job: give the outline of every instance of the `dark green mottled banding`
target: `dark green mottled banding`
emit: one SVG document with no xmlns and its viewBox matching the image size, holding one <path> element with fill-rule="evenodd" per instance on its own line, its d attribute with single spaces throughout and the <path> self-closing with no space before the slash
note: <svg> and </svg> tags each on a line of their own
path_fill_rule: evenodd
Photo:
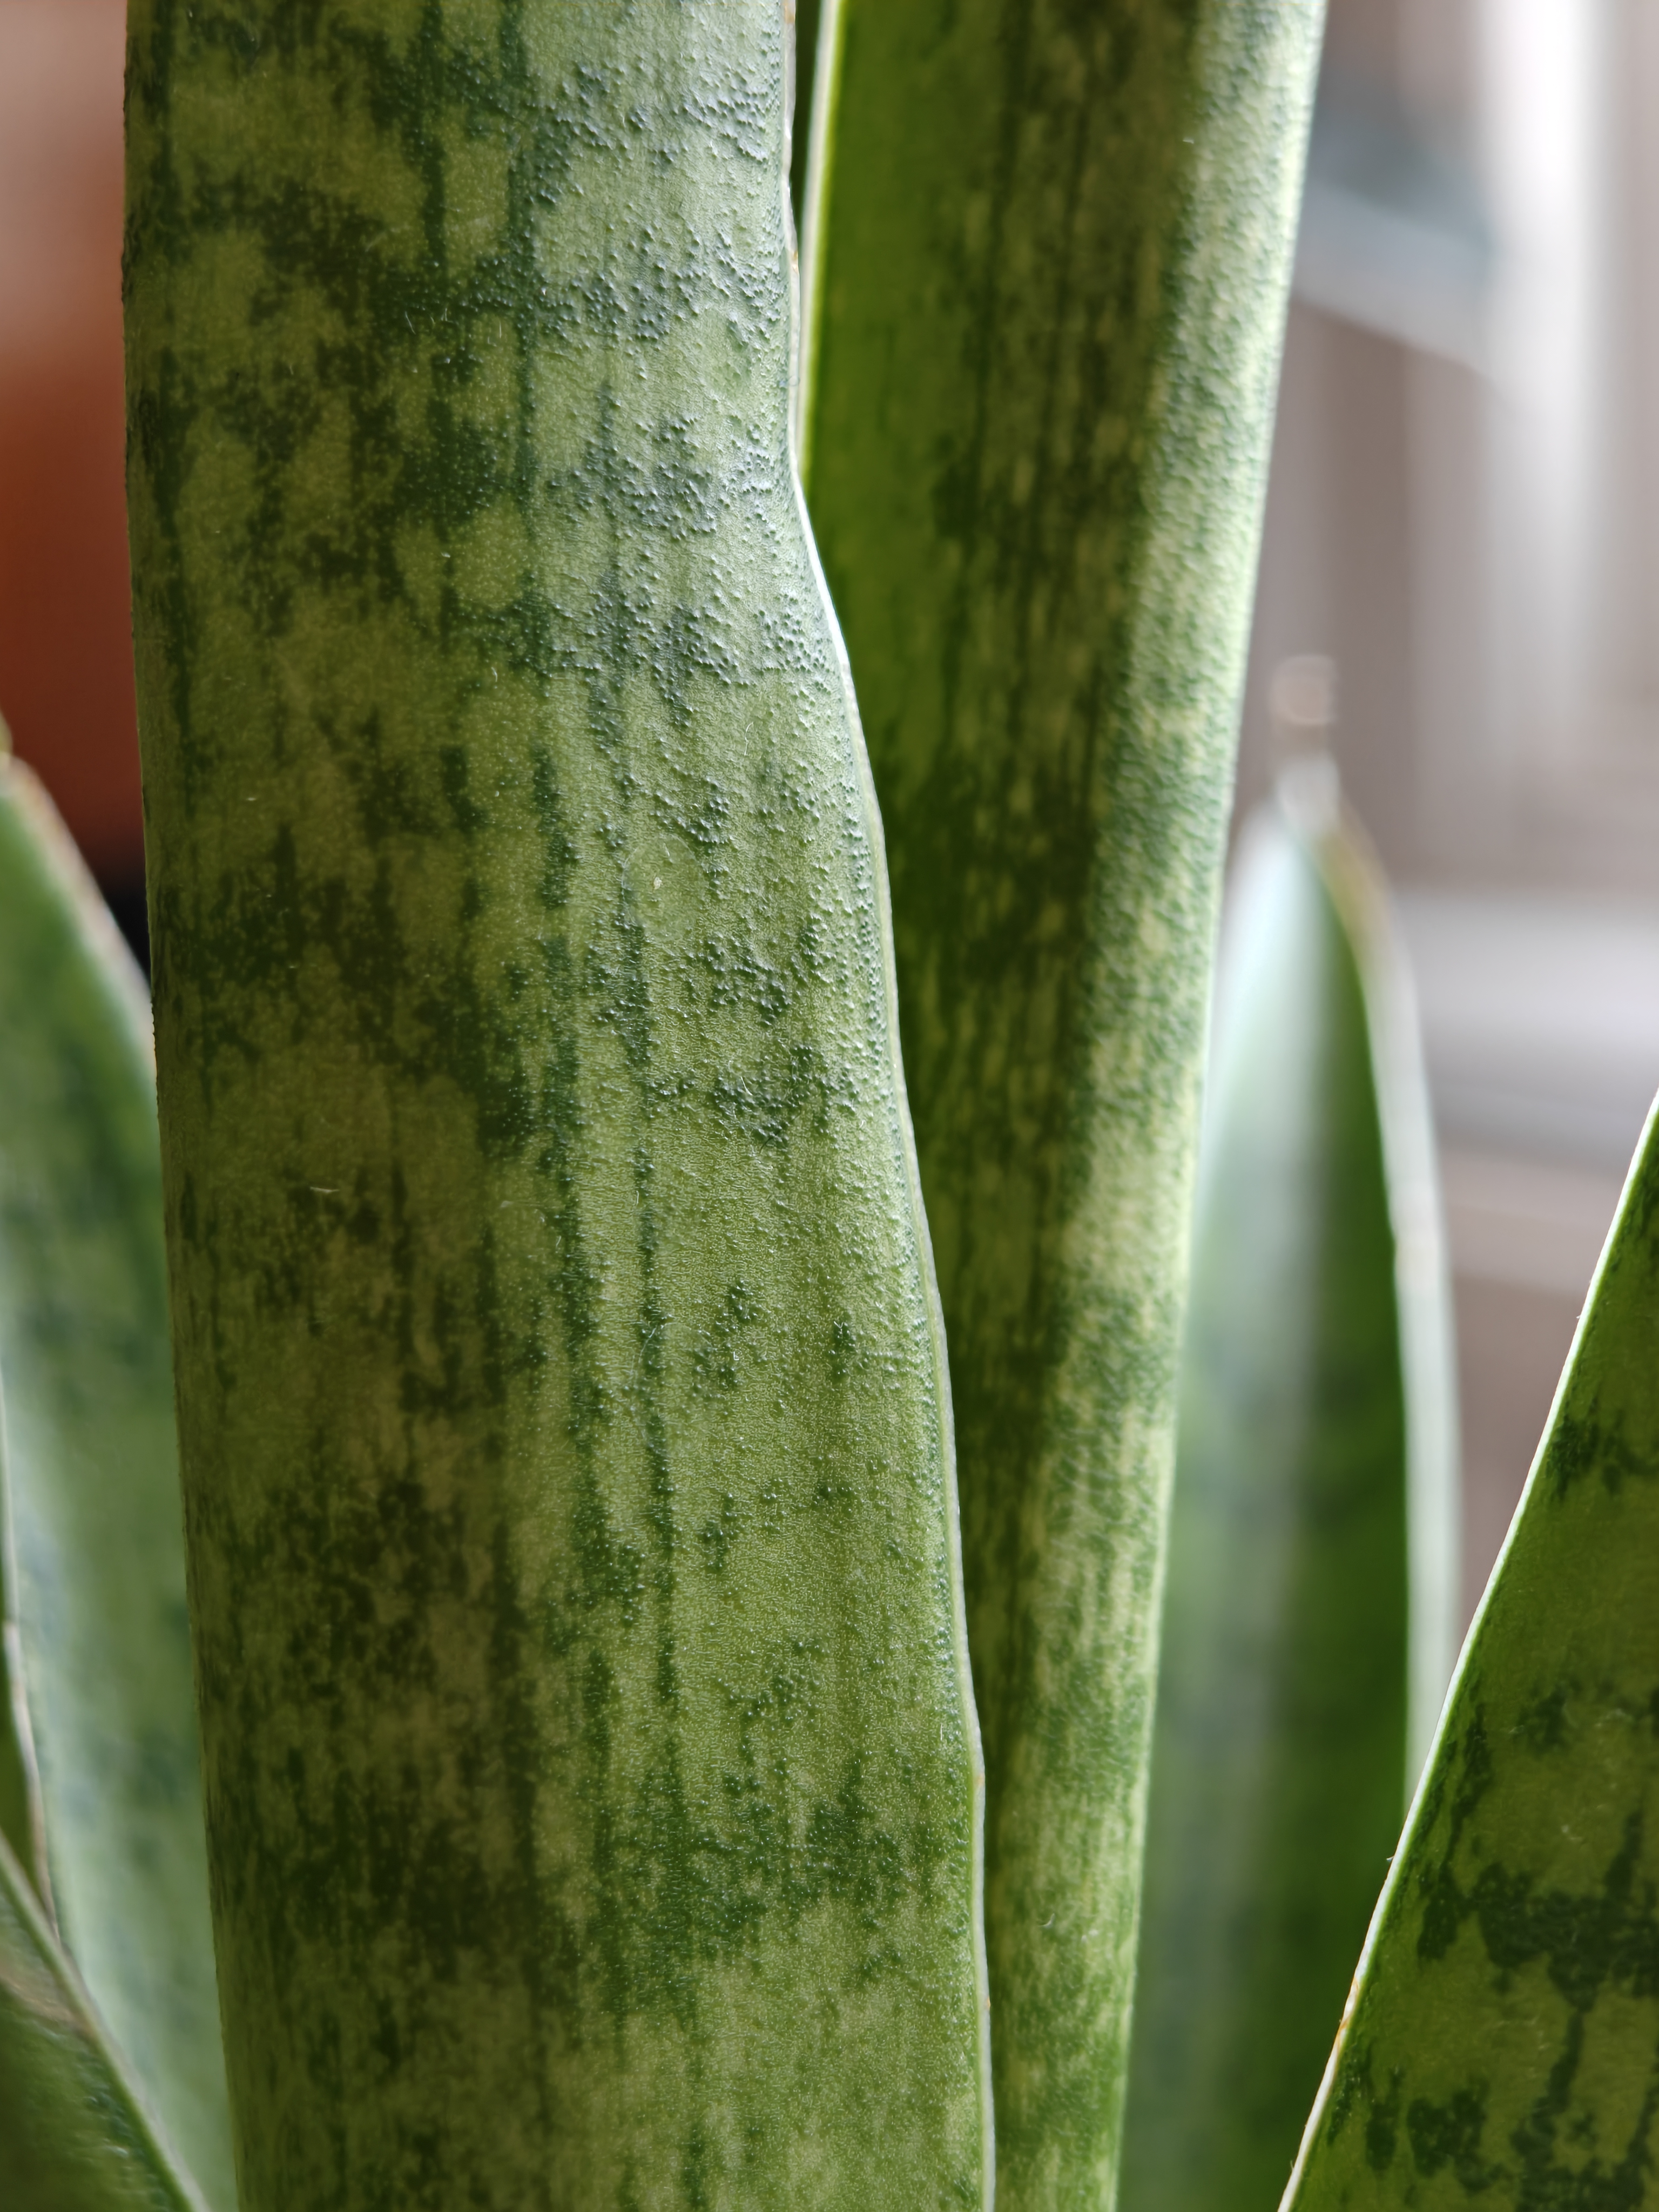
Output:
<svg viewBox="0 0 1659 2212">
<path fill-rule="evenodd" d="M 970 1641 L 989 1774 L 987 1876 L 1000 2202 L 1012 2209 L 1109 2203 L 1121 2111 L 1162 1552 L 1208 974 L 1268 434 L 1321 11 L 1316 0 L 842 0 L 840 96 L 826 149 L 803 432 L 811 513 L 857 681 L 890 848 L 905 1059 L 948 1331 L 959 1442 Z"/>
<path fill-rule="evenodd" d="M 783 16 L 776 0 L 606 5 L 142 0 L 131 21 L 127 264 L 131 524 L 172 1292 L 218 1950 L 244 2212 L 981 2204 L 988 2194 L 983 1980 L 976 1944 L 979 1765 L 963 1638 L 944 1360 L 897 1066 L 880 847 L 851 694 L 791 468 Z"/>
<path fill-rule="evenodd" d="M 1378 1913 L 1287 2204 L 1295 2212 L 1449 2212 L 1477 2203 L 1489 2212 L 1632 2212 L 1656 2200 L 1659 2158 L 1659 1117 L 1650 1116 L 1522 1504 L 1464 1652 L 1436 1747 Z"/>
</svg>

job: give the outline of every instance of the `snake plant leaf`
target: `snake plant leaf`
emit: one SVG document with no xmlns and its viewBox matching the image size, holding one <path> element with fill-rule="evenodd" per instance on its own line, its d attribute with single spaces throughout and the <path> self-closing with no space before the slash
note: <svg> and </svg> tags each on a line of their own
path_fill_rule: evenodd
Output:
<svg viewBox="0 0 1659 2212">
<path fill-rule="evenodd" d="M 989 2106 L 979 1880 L 982 1778 L 966 1661 L 944 1350 L 899 1066 L 880 833 L 843 654 L 806 529 L 790 442 L 793 328 L 781 0 L 583 6 L 418 0 L 137 0 L 130 15 L 127 335 L 135 629 L 150 848 L 161 1135 L 215 1910 L 243 2210 L 809 2204 L 856 2212 L 989 2201 Z"/>
<path fill-rule="evenodd" d="M 38 1778 L 46 1895 L 64 1945 L 152 2106 L 215 2204 L 235 2204 L 211 1934 L 166 1296 L 161 1181 L 148 1008 L 142 979 L 42 789 L 20 763 L 0 759 L 0 1392 L 3 1392 L 9 1639 Z"/>
<path fill-rule="evenodd" d="M 79 1978 L 58 1943 L 23 1868 L 4 1838 L 0 1837 L 0 2199 L 8 2212 L 207 2212 L 206 2203 L 171 2150 L 122 2060 L 110 2043 Z"/>
<path fill-rule="evenodd" d="M 1369 1935 L 1346 2015 L 1285 2201 L 1287 2212 L 1393 2208 L 1636 2208 L 1653 2201 L 1659 2109 L 1659 1115 L 1650 1115 L 1521 1504 L 1462 1653 L 1433 1751 Z"/>
<path fill-rule="evenodd" d="M 1455 1633 L 1456 1468 L 1449 1304 L 1433 1178 L 1431 1133 L 1408 980 L 1370 851 L 1336 810 L 1332 763 L 1300 763 L 1247 829 L 1228 908 L 1200 1164 L 1158 1700 L 1122 2195 L 1126 2212 L 1271 2212 L 1282 2194 L 1415 1778 L 1408 1705 L 1420 1696 L 1422 1741 L 1439 1715 Z"/>
<path fill-rule="evenodd" d="M 812 522 L 847 641 L 889 841 L 905 1064 L 946 1323 L 958 1433 L 970 1646 L 988 1762 L 987 1908 L 1000 2203 L 1013 2208 L 1109 2202 L 1121 2116 L 1168 1491 L 1210 964 L 1268 440 L 1321 17 L 1316 0 L 842 0 L 820 43 L 817 169 L 809 176 L 801 451 Z"/>
</svg>

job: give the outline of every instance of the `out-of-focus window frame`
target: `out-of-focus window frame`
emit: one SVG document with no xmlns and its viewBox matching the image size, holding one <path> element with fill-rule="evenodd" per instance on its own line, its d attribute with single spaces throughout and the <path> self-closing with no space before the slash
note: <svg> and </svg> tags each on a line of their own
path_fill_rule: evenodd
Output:
<svg viewBox="0 0 1659 2212">
<path fill-rule="evenodd" d="M 1652 896 L 1659 884 L 1659 11 L 1650 0 L 1473 0 L 1470 134 L 1495 243 L 1479 371 L 1458 390 L 1433 362 L 1414 368 L 1413 568 L 1426 635 L 1419 654 L 1423 853 L 1437 874 L 1472 870 L 1583 890 Z"/>
</svg>

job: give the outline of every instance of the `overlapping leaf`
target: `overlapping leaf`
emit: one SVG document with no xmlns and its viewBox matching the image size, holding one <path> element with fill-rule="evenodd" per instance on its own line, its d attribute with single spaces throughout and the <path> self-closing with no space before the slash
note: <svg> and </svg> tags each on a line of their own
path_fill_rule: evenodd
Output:
<svg viewBox="0 0 1659 2212">
<path fill-rule="evenodd" d="M 1449 1298 L 1439 1245 L 1429 1117 L 1407 982 L 1368 849 L 1336 813 L 1328 762 L 1301 764 L 1249 829 L 1231 902 L 1200 1175 L 1154 1754 L 1123 2201 L 1131 2212 L 1267 2212 L 1282 2191 L 1401 1822 L 1413 1772 L 1407 1741 L 1427 1741 L 1449 1671 L 1455 1603 L 1455 1466 Z"/>
<path fill-rule="evenodd" d="M 17 1719 L 9 1747 L 12 1842 L 45 1842 L 40 1887 L 97 2010 L 147 2098 L 216 2204 L 234 2203 L 210 1934 L 166 1306 L 159 1163 L 143 987 L 68 840 L 27 769 L 0 757 L 0 1384 L 5 1414 L 8 1643 Z M 39 1798 L 29 1820 L 17 1810 L 31 1764 Z"/>
<path fill-rule="evenodd" d="M 1287 2212 L 1445 2212 L 1475 2202 L 1493 2212 L 1629 2212 L 1651 2200 L 1659 2153 L 1659 1118 L 1650 1115 L 1522 1502 L 1465 1650 L 1432 1754 L 1377 1915 L 1285 2205 Z"/>
<path fill-rule="evenodd" d="M 905 1071 L 948 1334 L 959 1448 L 969 1636 L 987 1758 L 986 1899 L 1000 2198 L 1006 2208 L 1109 2200 L 1122 2112 L 1161 1572 L 1208 977 L 1273 392 L 1321 10 L 1279 0 L 1140 0 L 1086 9 L 1037 0 L 842 0 L 821 42 L 808 200 L 800 446 L 813 524 L 847 642 L 889 842 Z"/>
<path fill-rule="evenodd" d="M 167 2145 L 54 1936 L 23 1869 L 3 1837 L 0 1837 L 0 2200 L 9 2212 L 206 2212 L 206 2207 Z"/>
</svg>

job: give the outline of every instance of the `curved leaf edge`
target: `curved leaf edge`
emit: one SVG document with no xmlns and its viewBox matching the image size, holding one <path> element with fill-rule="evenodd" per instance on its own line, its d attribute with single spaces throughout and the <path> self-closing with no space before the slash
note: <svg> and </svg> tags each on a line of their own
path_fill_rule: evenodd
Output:
<svg viewBox="0 0 1659 2212">
<path fill-rule="evenodd" d="M 172 2148 L 106 2033 L 15 1854 L 0 1835 L 0 2112 L 10 2114 L 12 2124 L 0 2149 L 0 2189 L 11 2212 L 210 2212 L 205 2199 Z"/>
</svg>

